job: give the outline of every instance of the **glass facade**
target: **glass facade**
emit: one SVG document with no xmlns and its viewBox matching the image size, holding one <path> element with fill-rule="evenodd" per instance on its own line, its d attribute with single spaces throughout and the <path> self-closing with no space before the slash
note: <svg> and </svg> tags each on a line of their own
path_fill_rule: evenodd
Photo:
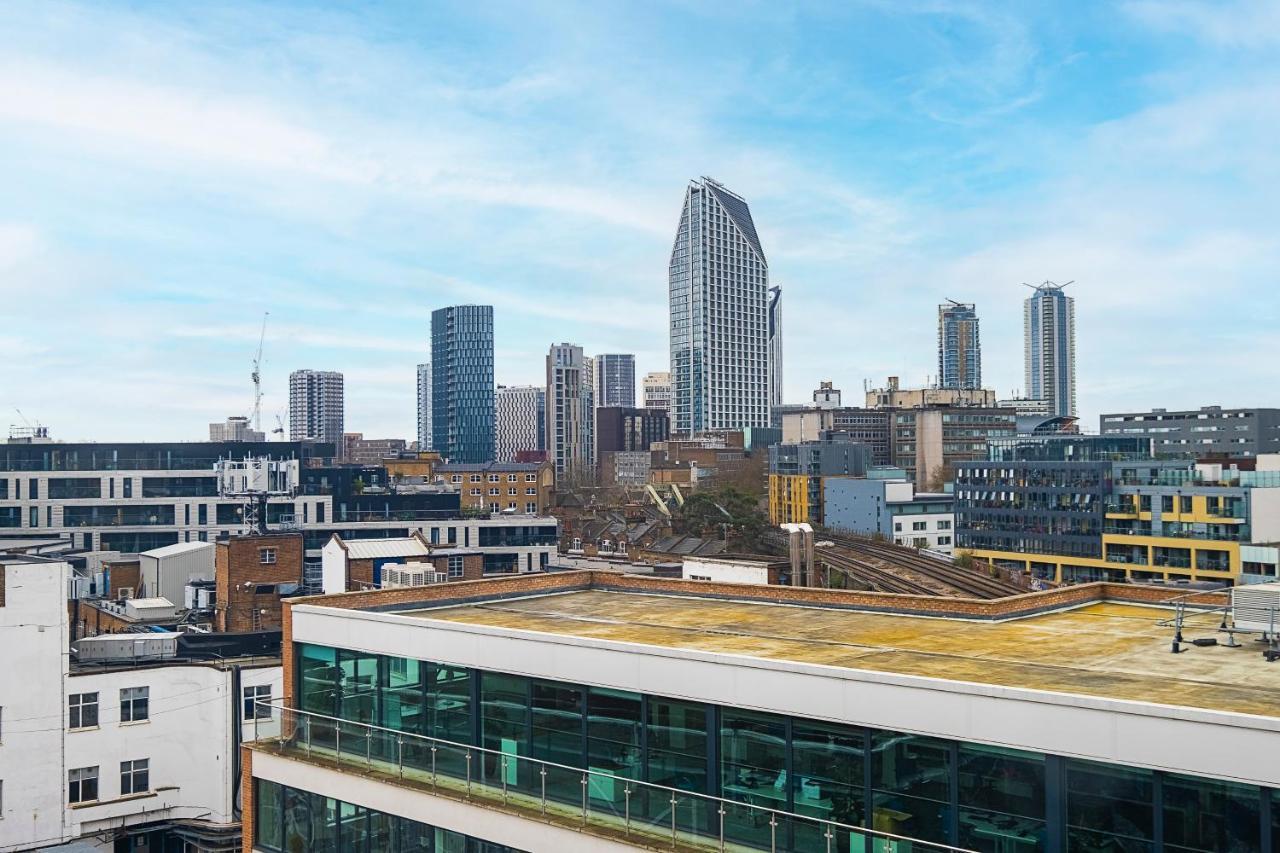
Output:
<svg viewBox="0 0 1280 853">
<path fill-rule="evenodd" d="M 481 840 L 459 833 L 257 778 L 254 793 L 254 848 L 275 853 L 445 853 L 523 853 L 516 848 Z"/>
<path fill-rule="evenodd" d="M 210 470 L 219 459 L 242 458 L 246 453 L 267 456 L 273 459 L 294 459 L 331 458 L 336 454 L 332 442 L 294 442 L 195 442 L 161 443 L 13 444 L 0 445 L 0 471 L 114 471 Z"/>
<path fill-rule="evenodd" d="M 495 442 L 494 327 L 492 306 L 462 305 L 433 310 L 431 322 L 432 349 L 431 370 L 432 448 L 450 462 L 477 463 L 494 460 Z"/>
<path fill-rule="evenodd" d="M 1272 792 L 1262 788 L 893 731 L 865 728 L 408 659 L 300 644 L 296 656 L 297 706 L 304 710 L 444 739 L 461 746 L 440 746 L 434 758 L 436 770 L 461 778 L 467 771 L 466 744 L 495 751 L 471 755 L 476 779 L 537 795 L 543 780 L 529 757 L 742 803 L 741 811 L 729 804 L 725 817 L 726 839 L 768 850 L 775 832 L 779 851 L 825 850 L 825 837 L 817 824 L 786 818 L 775 828 L 753 806 L 977 850 L 1050 851 L 1221 851 L 1270 849 L 1280 807 L 1271 808 Z M 673 820 L 671 797 L 659 789 L 641 788 L 630 792 L 631 819 L 669 828 Z M 369 748 L 394 756 L 395 743 L 369 746 L 362 732 L 314 721 L 308 734 L 314 744 L 349 749 L 330 740 L 342 737 L 361 758 Z M 546 797 L 575 805 L 583 800 L 582 773 L 548 767 Z M 588 791 L 592 810 L 623 812 L 624 792 L 616 779 L 592 775 Z M 718 820 L 713 802 L 677 797 L 675 823 L 709 830 Z M 871 852 L 870 839 L 845 830 L 831 849 Z M 427 749 L 405 741 L 405 765 L 427 767 Z"/>
</svg>

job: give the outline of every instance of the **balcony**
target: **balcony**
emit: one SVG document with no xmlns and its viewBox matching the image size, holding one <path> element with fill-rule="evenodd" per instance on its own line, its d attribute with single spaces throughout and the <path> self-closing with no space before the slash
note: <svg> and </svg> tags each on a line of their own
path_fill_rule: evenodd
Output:
<svg viewBox="0 0 1280 853">
<path fill-rule="evenodd" d="M 255 740 L 255 749 L 415 789 L 434 796 L 475 804 L 646 849 L 684 851 L 828 851 L 864 850 L 879 853 L 905 849 L 924 853 L 969 853 L 963 849 L 770 808 L 772 789 L 753 789 L 738 801 L 646 782 L 593 768 L 576 767 L 284 707 L 277 701 L 256 703 L 281 720 L 280 737 Z"/>
</svg>

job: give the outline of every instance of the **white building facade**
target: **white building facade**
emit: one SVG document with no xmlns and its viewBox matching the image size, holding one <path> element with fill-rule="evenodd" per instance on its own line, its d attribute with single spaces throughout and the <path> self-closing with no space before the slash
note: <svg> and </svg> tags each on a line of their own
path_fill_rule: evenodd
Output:
<svg viewBox="0 0 1280 853">
<path fill-rule="evenodd" d="M 514 462 L 518 451 L 545 450 L 546 422 L 546 389 L 535 386 L 503 386 L 499 385 L 495 395 L 495 462 Z"/>
<path fill-rule="evenodd" d="M 417 384 L 416 389 L 417 411 L 417 426 L 418 448 L 421 451 L 433 450 L 432 410 L 432 380 L 431 363 L 417 364 Z"/>
<path fill-rule="evenodd" d="M 768 266 L 746 201 L 714 180 L 705 177 L 691 183 L 687 189 L 670 260 L 669 273 L 670 317 L 670 363 L 673 383 L 672 434 L 685 436 L 710 430 L 768 426 L 770 421 L 770 379 Z"/>
<path fill-rule="evenodd" d="M 594 458 L 594 392 L 591 382 L 590 367 L 581 347 L 564 343 L 552 346 L 546 360 L 546 448 L 549 460 L 555 464 L 557 476 L 568 474 L 589 475 L 593 468 Z"/>
<path fill-rule="evenodd" d="M 670 412 L 672 391 L 672 382 L 670 372 L 650 372 L 645 375 L 642 383 L 643 407 L 649 409 L 659 409 Z"/>
</svg>

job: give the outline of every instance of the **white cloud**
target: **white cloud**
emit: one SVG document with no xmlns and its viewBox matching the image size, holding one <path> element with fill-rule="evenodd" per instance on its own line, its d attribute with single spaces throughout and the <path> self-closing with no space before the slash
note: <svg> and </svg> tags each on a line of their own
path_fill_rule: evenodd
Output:
<svg viewBox="0 0 1280 853">
<path fill-rule="evenodd" d="M 1280 43 L 1280 5 L 1272 0 L 1212 0 L 1206 3 L 1199 0 L 1136 0 L 1123 4 L 1124 11 L 1139 22 L 1160 33 L 1177 33 L 1226 48 L 1266 48 Z"/>
</svg>

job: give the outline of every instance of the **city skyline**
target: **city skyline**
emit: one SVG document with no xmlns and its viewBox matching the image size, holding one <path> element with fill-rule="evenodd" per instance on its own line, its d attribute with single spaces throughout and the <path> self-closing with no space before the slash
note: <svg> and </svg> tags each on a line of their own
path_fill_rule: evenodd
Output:
<svg viewBox="0 0 1280 853">
<path fill-rule="evenodd" d="M 263 425 L 287 414 L 288 373 L 314 363 L 345 374 L 348 428 L 370 435 L 414 436 L 413 372 L 429 356 L 420 331 L 432 307 L 474 301 L 495 305 L 498 383 L 535 385 L 550 341 L 578 340 L 591 352 L 636 352 L 638 374 L 666 369 L 666 263 L 674 220 L 671 196 L 692 175 L 710 174 L 750 200 L 775 280 L 787 288 L 786 402 L 802 401 L 822 378 L 847 388 L 890 374 L 919 385 L 934 371 L 935 304 L 947 296 L 982 306 L 985 383 L 1004 397 L 1022 388 L 1020 282 L 1076 279 L 1080 417 L 1088 425 L 1103 411 L 1276 404 L 1269 357 L 1279 345 L 1269 278 L 1278 263 L 1272 139 L 1277 125 L 1276 17 L 1259 4 L 1133 3 L 1026 8 L 1012 4 L 873 4 L 798 12 L 757 8 L 735 15 L 672 9 L 494 15 L 478 25 L 462 13 L 368 9 L 366 14 L 232 4 L 197 22 L 190 7 L 12 3 L 1 10 L 0 150 L 15 169 L 0 205 L 0 274 L 17 354 L 0 367 L 0 405 L 49 426 L 55 439 L 199 439 L 210 422 L 252 411 L 250 369 L 262 310 L 270 310 L 263 367 Z M 688 33 L 706 30 L 698 69 L 682 57 Z M 1245 330 L 1228 306 L 1244 302 L 1260 331 Z M 145 337 L 112 333 L 137 322 L 152 330 Z M 699 73 L 697 93 L 676 84 Z M 829 342 L 844 343 L 833 366 Z"/>
</svg>

